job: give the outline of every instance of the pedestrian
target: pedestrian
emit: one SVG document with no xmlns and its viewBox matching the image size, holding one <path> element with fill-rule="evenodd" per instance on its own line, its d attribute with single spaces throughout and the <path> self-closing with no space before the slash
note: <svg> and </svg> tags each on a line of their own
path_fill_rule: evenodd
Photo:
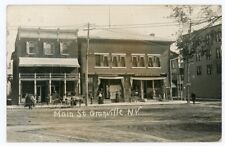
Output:
<svg viewBox="0 0 225 146">
<path fill-rule="evenodd" d="M 74 105 L 75 102 L 73 97 L 71 97 L 70 102 L 71 107 L 74 107 L 75 103 Z"/>
<path fill-rule="evenodd" d="M 193 93 L 191 93 L 191 97 L 193 102 L 194 105 L 196 100 L 196 95 Z"/>
<path fill-rule="evenodd" d="M 116 93 L 116 102 L 119 102 L 119 94 L 117 90 Z"/>
<path fill-rule="evenodd" d="M 32 110 L 33 102 L 31 98 L 31 95 L 30 94 L 26 94 L 25 99 L 25 107 L 28 106 L 30 110 L 31 108 Z"/>
<path fill-rule="evenodd" d="M 103 102 L 101 90 L 98 95 L 98 104 L 102 104 Z"/>
<path fill-rule="evenodd" d="M 47 105 L 49 105 L 50 99 L 50 94 L 48 94 L 48 96 L 46 98 Z"/>
</svg>

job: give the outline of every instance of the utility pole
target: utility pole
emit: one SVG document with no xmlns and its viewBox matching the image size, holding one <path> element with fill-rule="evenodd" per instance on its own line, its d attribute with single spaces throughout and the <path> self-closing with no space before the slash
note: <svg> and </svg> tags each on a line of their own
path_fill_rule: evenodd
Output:
<svg viewBox="0 0 225 146">
<path fill-rule="evenodd" d="M 111 26 L 111 19 L 110 14 L 111 16 L 110 11 L 111 13 L 110 8 L 110 4 L 108 8 L 109 8 L 109 14 L 108 12 L 109 17 L 108 15 L 109 19 L 109 29 Z"/>
<path fill-rule="evenodd" d="M 87 28 L 88 29 L 84 29 L 85 32 L 87 30 L 87 42 L 86 57 L 86 66 L 85 81 L 86 90 L 85 97 L 85 105 L 88 106 L 88 101 L 89 95 L 88 91 L 89 93 L 88 86 L 88 66 L 89 54 L 89 50 L 90 42 L 89 44 L 90 38 L 90 30 L 92 30 L 95 28 L 90 28 L 90 23 L 87 24 Z"/>
<path fill-rule="evenodd" d="M 190 85 L 191 87 L 190 80 L 190 71 L 189 67 L 190 69 L 189 62 L 189 52 L 188 53 L 186 61 L 187 63 L 186 62 L 187 66 L 187 102 L 189 105 L 190 101 Z M 189 21 L 189 31 L 188 29 L 189 37 L 189 44 L 188 48 L 189 50 L 187 51 L 192 51 L 191 50 L 191 31 L 192 27 L 191 16 L 191 7 L 189 7 L 189 12 L 190 16 Z"/>
<path fill-rule="evenodd" d="M 89 42 L 90 38 L 89 40 L 90 27 L 90 23 L 88 23 L 87 28 L 87 42 L 86 57 L 86 72 L 85 77 L 86 89 L 85 102 L 85 106 L 88 106 L 88 90 L 89 92 L 88 87 L 88 62 L 89 48 Z"/>
</svg>

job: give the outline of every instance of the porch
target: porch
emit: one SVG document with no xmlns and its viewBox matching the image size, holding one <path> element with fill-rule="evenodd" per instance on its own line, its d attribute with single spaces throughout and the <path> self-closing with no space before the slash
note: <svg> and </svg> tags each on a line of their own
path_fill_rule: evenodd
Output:
<svg viewBox="0 0 225 146">
<path fill-rule="evenodd" d="M 37 102 L 47 102 L 46 97 L 50 98 L 49 99 L 49 103 L 52 103 L 53 99 L 52 95 L 57 93 L 64 100 L 68 97 L 66 96 L 70 96 L 73 94 L 80 94 L 80 74 L 78 73 L 19 73 L 19 104 L 23 103 L 24 93 L 25 92 L 32 93 L 34 96 Z"/>
</svg>

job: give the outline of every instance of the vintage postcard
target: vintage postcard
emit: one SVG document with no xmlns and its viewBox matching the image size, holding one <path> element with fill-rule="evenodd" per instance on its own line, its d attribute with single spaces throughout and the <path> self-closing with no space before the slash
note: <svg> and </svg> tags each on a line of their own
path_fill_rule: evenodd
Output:
<svg viewBox="0 0 225 146">
<path fill-rule="evenodd" d="M 20 5 L 7 5 L 6 12 L 7 89 L 6 111 L 7 118 L 6 137 L 7 143 L 30 142 L 86 142 L 90 143 L 97 142 L 220 142 L 222 134 L 222 46 L 222 5 L 215 5 L 156 5 L 150 4 L 144 5 Z"/>
</svg>

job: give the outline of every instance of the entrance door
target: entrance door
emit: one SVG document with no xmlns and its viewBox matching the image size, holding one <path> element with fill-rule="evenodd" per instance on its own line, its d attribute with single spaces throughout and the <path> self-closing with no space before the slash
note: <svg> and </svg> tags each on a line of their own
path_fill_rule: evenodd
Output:
<svg viewBox="0 0 225 146">
<path fill-rule="evenodd" d="M 37 86 L 37 97 L 36 101 L 37 103 L 41 103 L 42 91 L 42 86 L 38 85 L 40 86 Z"/>
<path fill-rule="evenodd" d="M 45 86 L 39 85 L 37 87 L 37 103 L 47 102 L 46 101 L 46 95 Z"/>
</svg>

